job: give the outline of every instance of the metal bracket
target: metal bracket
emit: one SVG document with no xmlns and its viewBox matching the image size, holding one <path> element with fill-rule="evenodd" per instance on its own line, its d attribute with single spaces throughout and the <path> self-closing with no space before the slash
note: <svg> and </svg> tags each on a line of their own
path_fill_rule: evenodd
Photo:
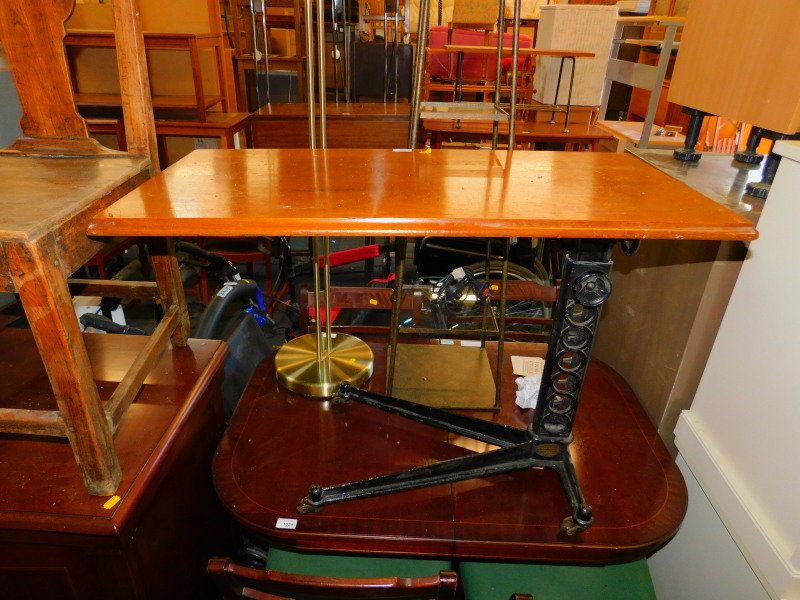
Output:
<svg viewBox="0 0 800 600">
<path fill-rule="evenodd" d="M 520 429 L 355 388 L 346 383 L 341 386 L 338 396 L 343 400 L 354 400 L 415 421 L 497 446 L 499 449 L 465 456 L 403 471 L 328 487 L 312 485 L 307 496 L 299 500 L 298 511 L 305 514 L 321 510 L 325 505 L 505 473 L 533 467 L 551 468 L 557 471 L 573 512 L 561 522 L 561 531 L 568 535 L 583 531 L 593 523 L 593 510 L 586 503 L 568 450 L 573 438 L 572 430 L 602 306 L 611 294 L 610 256 L 614 241 L 601 240 L 596 242 L 580 242 L 566 254 L 562 267 L 561 290 L 556 306 L 553 325 L 534 422 L 528 429 Z"/>
</svg>

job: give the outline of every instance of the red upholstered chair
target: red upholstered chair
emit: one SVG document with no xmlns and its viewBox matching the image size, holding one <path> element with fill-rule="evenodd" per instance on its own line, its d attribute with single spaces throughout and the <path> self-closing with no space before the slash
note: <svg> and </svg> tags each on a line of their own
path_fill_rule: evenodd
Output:
<svg viewBox="0 0 800 600">
<path fill-rule="evenodd" d="M 430 76 L 435 78 L 444 79 L 451 79 L 454 75 L 452 71 L 450 58 L 448 54 L 435 52 L 431 54 L 430 72 Z M 442 49 L 449 41 L 448 26 L 434 26 L 430 28 L 429 37 L 429 48 L 434 49 Z"/>
</svg>

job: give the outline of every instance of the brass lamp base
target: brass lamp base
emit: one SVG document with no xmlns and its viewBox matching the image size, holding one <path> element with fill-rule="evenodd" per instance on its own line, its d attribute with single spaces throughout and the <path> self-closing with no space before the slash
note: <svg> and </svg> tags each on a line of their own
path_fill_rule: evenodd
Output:
<svg viewBox="0 0 800 600">
<path fill-rule="evenodd" d="M 294 339 L 282 346 L 275 357 L 277 377 L 278 382 L 291 391 L 307 396 L 318 397 L 332 397 L 336 395 L 341 383 L 348 382 L 357 387 L 369 379 L 373 372 L 374 364 L 374 356 L 368 345 L 358 338 L 347 334 L 337 333 L 331 335 L 330 350 L 318 363 L 317 354 L 317 334 L 307 334 Z"/>
</svg>

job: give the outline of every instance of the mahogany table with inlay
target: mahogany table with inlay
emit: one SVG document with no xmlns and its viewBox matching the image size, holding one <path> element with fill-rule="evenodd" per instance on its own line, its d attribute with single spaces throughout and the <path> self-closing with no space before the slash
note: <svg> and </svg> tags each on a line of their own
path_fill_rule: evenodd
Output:
<svg viewBox="0 0 800 600">
<path fill-rule="evenodd" d="M 338 406 L 327 400 L 302 398 L 277 385 L 272 360 L 261 364 L 238 406 L 215 457 L 213 473 L 217 492 L 229 512 L 246 527 L 272 542 L 306 550 L 421 554 L 539 561 L 601 563 L 638 558 L 667 541 L 678 529 L 686 509 L 687 491 L 679 471 L 628 385 L 607 366 L 595 362 L 589 370 L 571 452 L 589 504 L 598 507 L 596 523 L 583 533 L 568 538 L 559 533 L 559 523 L 569 507 L 557 476 L 550 469 L 537 469 L 332 505 L 318 514 L 298 515 L 294 507 L 310 481 L 326 483 L 352 480 L 484 450 L 489 446 L 353 402 Z M 534 411 L 519 409 L 514 403 L 514 378 L 505 377 L 501 410 L 466 413 L 520 428 L 529 424 Z M 511 355 L 545 356 L 546 345 L 508 341 L 504 368 L 510 375 Z M 374 344 L 377 371 L 366 388 L 382 392 L 386 344 Z M 495 347 L 489 346 L 490 362 L 494 367 Z"/>
<path fill-rule="evenodd" d="M 524 445 L 534 465 L 558 469 L 573 512 L 566 529 L 572 533 L 583 531 L 593 522 L 592 509 L 583 496 L 569 453 L 582 387 L 589 384 L 588 365 L 601 306 L 610 295 L 610 250 L 618 240 L 649 238 L 674 239 L 753 239 L 756 234 L 752 223 L 630 156 L 595 153 L 520 153 L 459 151 L 311 150 L 196 151 L 96 216 L 89 228 L 90 234 L 172 236 L 344 235 L 419 236 L 516 236 L 560 238 L 565 253 L 561 275 L 561 293 L 554 309 L 554 326 L 544 369 L 540 401 L 532 427 L 504 438 L 493 433 L 502 457 L 513 455 L 516 466 Z M 332 486 L 310 491 L 301 510 L 330 510 L 338 491 Z M 458 469 L 483 458 L 476 454 L 458 458 Z M 375 493 L 374 483 L 359 484 L 361 496 Z M 608 431 L 608 444 L 616 443 L 613 430 Z M 362 450 L 354 462 L 372 455 Z M 316 402 L 297 397 L 297 404 Z M 449 472 L 447 482 L 459 479 Z M 403 293 L 398 281 L 396 295 Z"/>
</svg>

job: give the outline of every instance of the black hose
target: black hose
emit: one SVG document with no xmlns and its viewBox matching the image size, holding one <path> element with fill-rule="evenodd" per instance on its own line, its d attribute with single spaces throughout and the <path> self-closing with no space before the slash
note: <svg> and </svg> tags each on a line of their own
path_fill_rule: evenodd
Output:
<svg viewBox="0 0 800 600">
<path fill-rule="evenodd" d="M 143 330 L 133 327 L 125 325 L 121 325 L 101 315 L 90 313 L 84 313 L 79 319 L 82 326 L 85 328 L 91 327 L 108 333 L 134 335 L 146 335 Z"/>
</svg>

